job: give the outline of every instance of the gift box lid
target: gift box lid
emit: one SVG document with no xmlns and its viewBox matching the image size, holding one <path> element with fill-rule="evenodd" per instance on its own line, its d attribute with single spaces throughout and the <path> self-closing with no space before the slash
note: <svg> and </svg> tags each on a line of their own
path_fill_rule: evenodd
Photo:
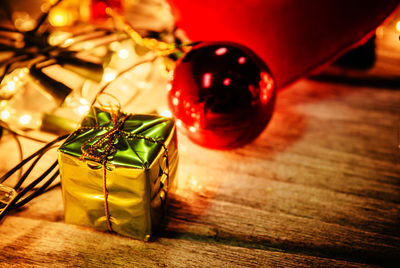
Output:
<svg viewBox="0 0 400 268">
<path fill-rule="evenodd" d="M 107 157 L 107 164 L 135 168 L 142 168 L 147 169 L 155 159 L 162 148 L 164 143 L 170 135 L 172 131 L 175 131 L 175 120 L 171 118 L 167 118 L 154 115 L 131 114 L 127 118 L 115 138 L 113 146 L 113 154 Z M 82 146 L 87 145 L 89 146 L 94 144 L 108 133 L 113 130 L 114 124 L 111 113 L 96 107 L 95 106 L 82 122 L 81 127 L 71 134 L 58 150 L 64 153 L 78 157 L 82 157 Z"/>
</svg>

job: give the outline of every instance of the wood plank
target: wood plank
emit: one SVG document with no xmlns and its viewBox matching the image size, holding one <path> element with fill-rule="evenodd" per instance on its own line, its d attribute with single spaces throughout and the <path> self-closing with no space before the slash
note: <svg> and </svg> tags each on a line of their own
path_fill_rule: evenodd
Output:
<svg viewBox="0 0 400 268">
<path fill-rule="evenodd" d="M 252 144 L 233 151 L 215 151 L 205 149 L 193 144 L 179 132 L 179 146 L 181 158 L 179 174 L 179 190 L 172 200 L 169 221 L 164 232 L 157 236 L 173 240 L 247 248 L 263 251 L 278 250 L 286 253 L 340 259 L 346 261 L 377 264 L 389 264 L 400 260 L 398 254 L 400 247 L 399 219 L 400 211 L 399 182 L 400 175 L 399 156 L 397 136 L 399 92 L 395 91 L 333 86 L 323 83 L 304 81 L 279 94 L 276 112 L 272 121 L 265 132 Z M 29 204 L 26 209 L 14 214 L 24 221 L 28 218 L 60 223 L 63 219 L 60 191 L 52 191 Z"/>
<path fill-rule="evenodd" d="M 369 267 L 362 264 L 321 258 L 297 254 L 290 254 L 281 252 L 253 249 L 181 239 L 158 238 L 155 242 L 143 242 L 132 239 L 110 234 L 87 230 L 86 228 L 59 223 L 54 223 L 38 220 L 24 219 L 16 217 L 8 217 L 0 230 L 1 239 L 0 244 L 1 253 L 0 260 L 2 267 L 13 266 L 69 266 L 99 267 L 110 266 L 159 267 L 254 267 L 271 266 L 298 267 L 301 263 L 308 266 L 357 267 Z"/>
</svg>

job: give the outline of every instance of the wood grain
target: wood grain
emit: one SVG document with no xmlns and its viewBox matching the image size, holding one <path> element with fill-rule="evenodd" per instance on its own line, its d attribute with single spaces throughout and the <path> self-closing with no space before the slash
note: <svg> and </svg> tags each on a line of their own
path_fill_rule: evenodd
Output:
<svg viewBox="0 0 400 268">
<path fill-rule="evenodd" d="M 356 263 L 332 260 L 298 254 L 291 254 L 274 251 L 269 251 L 253 249 L 179 239 L 158 238 L 155 242 L 146 243 L 123 237 L 89 230 L 82 227 L 44 221 L 9 217 L 0 230 L 1 240 L 1 252 L 0 259 L 3 263 L 2 267 L 8 267 L 7 263 L 15 267 L 38 266 L 65 266 L 102 267 L 107 266 L 152 267 L 203 267 L 211 265 L 215 267 L 224 267 L 289 266 L 294 264 L 317 266 L 355 267 L 366 266 Z"/>
<path fill-rule="evenodd" d="M 400 260 L 400 127 L 399 54 L 398 35 L 377 35 L 377 62 L 374 68 L 367 71 L 353 71 L 331 68 L 323 74 L 330 82 L 304 80 L 279 93 L 274 115 L 267 129 L 251 144 L 232 151 L 217 151 L 200 148 L 179 132 L 180 161 L 177 192 L 170 196 L 169 214 L 163 227 L 149 243 L 64 223 L 61 190 L 56 188 L 34 200 L 20 210 L 12 212 L 0 225 L 0 267 L 14 266 L 101 267 L 115 266 L 144 267 L 354 267 L 398 266 Z M 131 22 L 138 28 L 159 30 L 173 27 L 171 17 L 162 0 L 140 0 L 141 8 L 127 8 L 127 13 L 137 18 Z M 0 173 L 4 173 L 19 161 L 14 140 L 6 134 L 0 141 Z M 161 90 L 150 98 L 149 107 L 167 107 L 163 89 L 164 81 L 159 81 Z M 56 157 L 54 151 L 48 154 L 33 173 L 34 178 Z M 41 145 L 22 139 L 25 157 Z M 147 107 L 145 102 L 136 102 L 131 106 Z"/>
<path fill-rule="evenodd" d="M 5 220 L 0 228 L 1 236 L 2 260 L 6 262 L 48 265 L 52 261 L 65 265 L 98 266 L 109 264 L 123 264 L 170 267 L 235 266 L 329 266 L 392 265 L 400 261 L 400 212 L 400 162 L 398 144 L 400 91 L 357 87 L 307 81 L 302 81 L 279 94 L 275 115 L 267 129 L 254 143 L 233 151 L 217 151 L 205 149 L 192 143 L 179 132 L 180 163 L 177 193 L 171 197 L 168 221 L 163 231 L 156 235 L 154 242 L 145 243 L 114 235 L 104 234 L 84 228 L 64 224 L 60 191 L 56 189 L 37 199 Z"/>
</svg>

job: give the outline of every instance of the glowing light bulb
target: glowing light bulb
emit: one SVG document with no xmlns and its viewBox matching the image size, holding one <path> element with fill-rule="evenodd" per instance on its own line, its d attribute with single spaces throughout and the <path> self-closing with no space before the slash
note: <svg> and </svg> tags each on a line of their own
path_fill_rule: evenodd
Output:
<svg viewBox="0 0 400 268">
<path fill-rule="evenodd" d="M 209 88 L 211 86 L 212 78 L 212 74 L 210 73 L 205 73 L 203 76 L 203 84 L 202 84 L 204 88 Z"/>
<path fill-rule="evenodd" d="M 63 42 L 63 46 L 67 46 L 71 45 L 74 41 L 72 38 L 69 38 Z"/>
<path fill-rule="evenodd" d="M 29 31 L 34 29 L 36 25 L 36 21 L 26 12 L 14 12 L 12 15 L 14 22 L 14 24 L 17 29 L 21 31 Z"/>
<path fill-rule="evenodd" d="M 22 68 L 19 70 L 17 76 L 18 74 L 19 78 L 23 78 L 25 75 L 29 73 L 29 69 L 27 67 L 23 67 L 25 68 Z"/>
<path fill-rule="evenodd" d="M 51 10 L 49 14 L 49 21 L 52 26 L 59 27 L 71 25 L 75 20 L 77 17 L 77 11 L 72 8 L 68 8 L 59 6 L 52 9 Z"/>
<path fill-rule="evenodd" d="M 90 108 L 89 102 L 85 99 L 75 95 L 76 94 L 71 94 L 65 99 L 64 103 L 66 106 L 72 108 L 73 112 L 79 116 L 80 118 L 88 112 Z"/>
<path fill-rule="evenodd" d="M 89 105 L 82 105 L 78 107 L 78 113 L 81 115 L 85 115 L 89 110 Z"/>
<path fill-rule="evenodd" d="M 121 59 L 125 59 L 128 58 L 129 54 L 129 51 L 126 49 L 121 49 L 120 51 L 119 49 L 118 55 Z"/>
<path fill-rule="evenodd" d="M 220 47 L 222 48 L 217 48 L 219 49 L 215 50 L 215 54 L 219 56 L 223 55 L 227 52 L 227 48 L 225 47 Z"/>
<path fill-rule="evenodd" d="M 73 39 L 68 39 L 71 35 L 70 33 L 59 31 L 55 31 L 49 36 L 48 40 L 50 44 L 51 45 L 55 46 L 57 45 L 66 44 L 64 43 L 68 40 L 72 40 Z"/>
<path fill-rule="evenodd" d="M 223 84 L 226 86 L 229 86 L 231 82 L 231 79 L 230 78 L 226 78 L 223 80 Z"/>
<path fill-rule="evenodd" d="M 16 85 L 15 81 L 11 81 L 7 83 L 7 90 L 10 91 L 14 91 L 16 86 Z"/>
<path fill-rule="evenodd" d="M 396 24 L 396 28 L 398 32 L 399 31 L 400 33 L 400 22 L 399 20 Z"/>
<path fill-rule="evenodd" d="M 113 70 L 106 68 L 104 72 L 103 79 L 104 82 L 108 82 L 113 81 L 116 77 L 116 72 Z"/>
<path fill-rule="evenodd" d="M 65 19 L 61 14 L 57 14 L 53 17 L 53 21 L 55 25 L 63 25 L 65 23 Z"/>
<path fill-rule="evenodd" d="M 168 117 L 168 118 L 172 117 L 172 115 L 171 111 L 167 110 L 165 110 L 161 112 L 160 115 L 164 117 Z"/>
<path fill-rule="evenodd" d="M 4 121 L 6 121 L 10 116 L 10 112 L 7 110 L 3 110 L 0 115 L 1 119 Z"/>
<path fill-rule="evenodd" d="M 19 68 L 6 75 L 2 82 L 0 86 L 0 99 L 9 99 L 13 97 L 24 85 L 27 81 L 24 76 L 25 76 L 25 70 L 23 70 L 27 68 Z"/>
<path fill-rule="evenodd" d="M 21 125 L 26 125 L 30 123 L 32 119 L 31 115 L 27 114 L 25 114 L 21 116 L 20 115 L 19 122 Z"/>
<path fill-rule="evenodd" d="M 172 99 L 172 103 L 175 107 L 176 106 L 179 104 L 179 99 L 175 97 Z"/>
<path fill-rule="evenodd" d="M 0 213 L 17 195 L 17 193 L 13 188 L 0 184 Z"/>
</svg>

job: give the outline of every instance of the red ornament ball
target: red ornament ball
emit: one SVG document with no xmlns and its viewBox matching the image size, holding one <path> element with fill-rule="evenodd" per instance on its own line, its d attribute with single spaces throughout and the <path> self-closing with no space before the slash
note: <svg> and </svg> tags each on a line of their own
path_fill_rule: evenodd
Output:
<svg viewBox="0 0 400 268">
<path fill-rule="evenodd" d="M 182 126 L 188 137 L 196 143 L 205 147 L 217 149 L 227 149 L 239 147 L 252 141 L 262 132 L 272 116 L 276 95 L 276 91 L 274 79 L 267 65 L 251 50 L 239 44 L 224 42 L 212 42 L 201 44 L 192 48 L 186 55 L 179 60 L 174 71 L 168 87 L 168 95 L 169 107 L 177 119 L 178 126 Z"/>
</svg>

